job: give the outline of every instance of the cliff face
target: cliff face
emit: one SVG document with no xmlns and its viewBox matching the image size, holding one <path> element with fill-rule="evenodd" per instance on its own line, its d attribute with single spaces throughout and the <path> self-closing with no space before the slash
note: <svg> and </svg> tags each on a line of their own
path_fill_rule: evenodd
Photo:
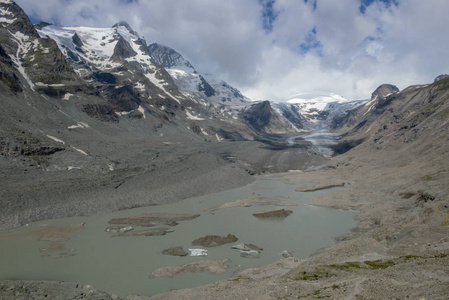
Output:
<svg viewBox="0 0 449 300">
<path fill-rule="evenodd" d="M 289 131 L 293 132 L 297 129 L 293 127 L 292 123 L 288 122 L 288 119 L 275 112 L 271 105 L 269 101 L 264 101 L 252 105 L 239 115 L 250 124 L 249 125 L 255 130 L 260 133 L 286 133 Z"/>
</svg>

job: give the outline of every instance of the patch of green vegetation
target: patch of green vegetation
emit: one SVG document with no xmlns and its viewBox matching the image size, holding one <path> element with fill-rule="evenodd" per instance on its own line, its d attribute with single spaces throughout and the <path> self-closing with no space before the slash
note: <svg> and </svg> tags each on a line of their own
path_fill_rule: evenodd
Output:
<svg viewBox="0 0 449 300">
<path fill-rule="evenodd" d="M 318 269 L 318 268 L 311 274 L 307 274 L 307 272 L 305 271 L 301 274 L 294 278 L 294 280 L 300 280 L 309 281 L 318 280 L 324 278 L 328 278 L 333 276 L 335 275 L 331 274 L 323 269 Z"/>
<path fill-rule="evenodd" d="M 331 268 L 341 270 L 347 270 L 352 268 L 356 268 L 360 269 L 361 268 L 360 263 L 356 262 L 347 262 L 343 264 L 333 264 L 328 266 Z"/>
<path fill-rule="evenodd" d="M 439 87 L 438 91 L 444 91 L 449 89 L 449 77 L 447 77 L 432 84 L 433 86 L 438 87 Z"/>
<path fill-rule="evenodd" d="M 365 261 L 364 263 L 369 266 L 373 269 L 385 269 L 389 267 L 394 266 L 396 263 L 394 261 L 390 260 L 377 260 L 375 261 Z"/>
<path fill-rule="evenodd" d="M 442 254 L 435 255 L 432 257 L 436 259 L 447 258 L 448 256 L 448 254 L 444 253 L 440 253 Z"/>
<path fill-rule="evenodd" d="M 431 175 L 427 175 L 420 177 L 423 178 L 421 179 L 425 181 L 429 181 L 433 180 L 433 176 Z"/>
<path fill-rule="evenodd" d="M 412 255 L 408 255 L 406 256 L 402 256 L 399 258 L 404 260 L 404 262 L 408 262 L 410 260 L 421 258 L 420 256 Z"/>
</svg>

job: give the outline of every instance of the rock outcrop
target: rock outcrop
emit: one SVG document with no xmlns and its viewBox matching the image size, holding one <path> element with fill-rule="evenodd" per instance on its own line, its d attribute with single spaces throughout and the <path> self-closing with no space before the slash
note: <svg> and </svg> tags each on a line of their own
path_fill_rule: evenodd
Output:
<svg viewBox="0 0 449 300">
<path fill-rule="evenodd" d="M 228 236 L 209 235 L 196 239 L 192 241 L 192 245 L 199 245 L 205 247 L 214 247 L 229 243 L 231 243 L 237 241 L 238 239 L 235 235 L 231 234 L 226 235 Z"/>
<path fill-rule="evenodd" d="M 253 216 L 260 218 L 284 218 L 288 216 L 293 213 L 291 210 L 279 209 L 275 210 L 266 210 L 258 212 L 253 214 Z"/>
<path fill-rule="evenodd" d="M 162 252 L 162 254 L 174 256 L 186 256 L 189 254 L 188 252 L 184 250 L 182 246 L 176 246 L 178 247 L 167 248 L 169 249 L 164 249 Z"/>
</svg>

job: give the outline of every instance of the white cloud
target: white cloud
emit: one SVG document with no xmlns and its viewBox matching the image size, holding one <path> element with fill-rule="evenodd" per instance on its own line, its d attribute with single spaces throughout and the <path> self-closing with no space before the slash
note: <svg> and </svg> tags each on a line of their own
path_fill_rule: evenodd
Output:
<svg viewBox="0 0 449 300">
<path fill-rule="evenodd" d="M 364 15 L 360 11 L 360 0 L 318 0 L 315 8 L 313 1 L 295 0 L 276 0 L 273 4 L 273 9 L 277 16 L 272 23 L 272 30 L 267 33 L 263 27 L 262 8 L 258 0 L 142 0 L 138 1 L 110 0 L 48 0 L 44 1 L 26 0 L 16 0 L 33 18 L 61 25 L 80 25 L 102 27 L 109 27 L 118 21 L 125 20 L 150 43 L 157 42 L 171 47 L 183 54 L 200 72 L 215 72 L 254 99 L 284 99 L 294 93 L 317 90 L 325 90 L 337 93 L 349 98 L 368 98 L 373 90 L 382 83 L 392 83 L 403 89 L 410 84 L 430 82 L 440 73 L 448 73 L 449 57 L 446 52 L 449 47 L 446 30 L 449 26 L 449 0 L 398 0 L 398 5 L 387 5 L 382 1 L 375 1 L 365 9 Z M 316 46 L 306 53 L 307 35 L 312 35 Z"/>
</svg>

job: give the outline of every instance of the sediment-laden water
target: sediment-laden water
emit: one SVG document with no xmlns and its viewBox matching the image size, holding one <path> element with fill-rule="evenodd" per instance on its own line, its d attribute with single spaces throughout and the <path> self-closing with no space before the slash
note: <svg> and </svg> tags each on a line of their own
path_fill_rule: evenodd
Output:
<svg viewBox="0 0 449 300">
<path fill-rule="evenodd" d="M 347 232 L 355 226 L 355 212 L 338 210 L 307 205 L 308 197 L 328 193 L 329 190 L 306 193 L 294 192 L 297 186 L 286 184 L 273 178 L 263 176 L 250 185 L 237 189 L 185 200 L 179 203 L 127 210 L 100 216 L 70 218 L 42 221 L 0 233 L 0 279 L 47 280 L 74 282 L 93 285 L 98 289 L 124 297 L 130 294 L 151 295 L 171 290 L 197 286 L 231 277 L 234 272 L 239 269 L 264 265 L 282 258 L 281 252 L 285 250 L 292 252 L 295 257 L 301 258 L 309 255 L 321 248 L 331 246 L 334 242 L 333 238 Z M 174 231 L 163 236 L 113 237 L 113 233 L 104 231 L 110 219 L 140 215 L 146 213 L 183 213 L 202 214 L 197 219 L 181 221 L 179 225 L 171 227 Z M 212 275 L 208 273 L 184 274 L 168 278 L 149 279 L 149 275 L 158 268 L 169 266 L 178 266 L 206 259 L 216 260 L 225 258 L 230 259 L 227 272 L 221 275 Z M 195 256 L 178 257 L 161 254 L 162 250 L 170 247 L 181 246 L 186 250 L 190 248 L 203 248 L 190 245 L 193 240 L 206 235 L 226 235 L 233 234 L 239 238 L 237 242 L 207 249 L 209 254 L 203 257 Z M 251 243 L 263 248 L 257 259 L 243 258 L 238 250 L 231 249 L 231 246 L 239 243 Z M 284 208 L 294 211 L 289 217 L 278 219 L 262 219 L 252 216 L 257 211 Z M 226 203 L 251 198 L 251 207 L 229 207 L 212 210 Z M 53 228 L 65 228 L 58 231 Z M 165 224 L 156 227 L 167 227 Z M 44 235 L 46 240 L 41 240 Z"/>
</svg>

